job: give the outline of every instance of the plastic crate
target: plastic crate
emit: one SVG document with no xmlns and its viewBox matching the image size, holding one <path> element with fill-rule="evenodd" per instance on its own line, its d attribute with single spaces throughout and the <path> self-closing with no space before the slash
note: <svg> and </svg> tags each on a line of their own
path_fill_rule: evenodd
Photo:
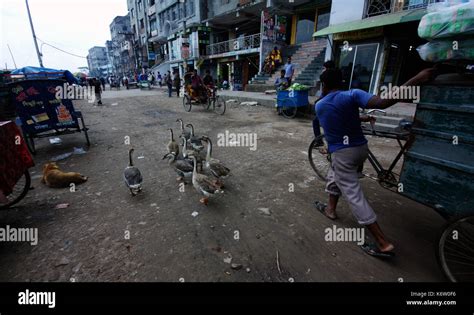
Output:
<svg viewBox="0 0 474 315">
<path fill-rule="evenodd" d="M 277 106 L 280 107 L 292 107 L 290 106 L 300 107 L 307 106 L 309 103 L 309 91 L 290 91 L 284 90 L 286 91 L 278 91 L 277 98 Z"/>
</svg>

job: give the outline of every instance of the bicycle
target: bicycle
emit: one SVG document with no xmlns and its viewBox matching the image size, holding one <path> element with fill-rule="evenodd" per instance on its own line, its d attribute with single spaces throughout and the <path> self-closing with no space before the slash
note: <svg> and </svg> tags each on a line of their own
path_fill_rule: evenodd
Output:
<svg viewBox="0 0 474 315">
<path fill-rule="evenodd" d="M 400 160 L 410 145 L 408 137 L 411 126 L 411 123 L 406 122 L 402 122 L 401 128 L 405 131 L 401 133 L 395 133 L 376 131 L 373 123 L 372 122 L 370 130 L 363 126 L 364 135 L 369 135 L 393 139 L 396 140 L 400 147 L 400 150 L 388 168 L 385 168 L 370 149 L 368 151 L 368 160 L 374 169 L 378 177 L 372 177 L 366 174 L 362 174 L 366 177 L 378 181 L 381 186 L 387 189 L 393 190 L 398 188 L 399 174 L 394 173 L 394 170 Z M 321 134 L 312 141 L 308 150 L 308 155 L 310 164 L 320 180 L 325 181 L 327 180 L 327 174 L 331 165 L 331 158 L 329 152 L 328 146 L 323 134 Z M 381 110 L 375 109 L 367 112 L 367 115 L 378 112 L 381 113 L 386 114 L 386 112 Z M 401 142 L 405 140 L 405 144 Z"/>
<path fill-rule="evenodd" d="M 27 194 L 31 187 L 31 178 L 30 174 L 28 170 L 26 170 L 21 178 L 17 182 L 13 188 L 13 192 L 6 196 L 5 202 L 0 199 L 0 210 L 4 210 L 9 208 L 21 201 Z"/>
</svg>

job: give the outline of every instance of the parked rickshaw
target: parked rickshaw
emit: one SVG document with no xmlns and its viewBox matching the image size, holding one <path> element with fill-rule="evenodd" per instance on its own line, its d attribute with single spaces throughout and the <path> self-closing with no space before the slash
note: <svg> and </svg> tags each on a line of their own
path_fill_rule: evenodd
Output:
<svg viewBox="0 0 474 315">
<path fill-rule="evenodd" d="M 380 132 L 370 128 L 364 130 L 367 134 L 396 140 L 400 146 L 400 152 L 388 168 L 384 167 L 370 150 L 368 160 L 378 174 L 375 179 L 383 187 L 431 208 L 448 221 L 447 225 L 441 232 L 435 249 L 438 262 L 449 280 L 455 282 L 474 282 L 474 74 L 466 72 L 462 74 L 448 74 L 439 76 L 436 80 L 422 87 L 421 92 L 421 100 L 417 107 L 414 123 L 402 122 L 398 133 Z M 309 160 L 319 179 L 325 180 L 330 164 L 330 158 L 323 135 L 311 142 L 309 150 Z M 394 170 L 403 156 L 404 160 L 400 175 L 396 174 Z"/>
<path fill-rule="evenodd" d="M 8 209 L 23 199 L 30 189 L 31 183 L 31 179 L 29 169 L 34 166 L 33 160 L 24 142 L 20 131 L 13 121 L 0 121 L 0 150 L 2 153 L 0 156 L 0 210 Z"/>
<path fill-rule="evenodd" d="M 9 84 L 12 100 L 15 105 L 17 117 L 17 124 L 20 125 L 28 148 L 32 154 L 36 154 L 35 139 L 53 137 L 70 134 L 78 132 L 83 132 L 85 137 L 87 146 L 91 146 L 88 135 L 88 129 L 85 124 L 83 116 L 80 111 L 75 110 L 71 99 L 59 98 L 56 97 L 57 87 L 63 87 L 66 82 L 62 80 L 52 79 L 40 79 L 36 80 L 25 80 L 14 82 Z"/>
<path fill-rule="evenodd" d="M 192 72 L 187 72 L 184 77 L 184 89 L 183 106 L 186 112 L 190 112 L 193 105 L 199 105 L 203 106 L 206 110 L 210 110 L 211 106 L 215 113 L 220 115 L 224 115 L 226 110 L 226 104 L 224 100 L 217 95 L 217 87 L 208 87 L 203 85 L 204 92 L 199 93 L 192 88 L 191 78 L 193 74 Z"/>
</svg>

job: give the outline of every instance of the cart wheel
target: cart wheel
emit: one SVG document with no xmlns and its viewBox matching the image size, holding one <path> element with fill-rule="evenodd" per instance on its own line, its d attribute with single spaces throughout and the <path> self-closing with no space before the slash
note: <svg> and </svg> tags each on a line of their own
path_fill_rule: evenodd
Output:
<svg viewBox="0 0 474 315">
<path fill-rule="evenodd" d="M 5 202 L 0 201 L 0 210 L 2 210 L 7 209 L 20 201 L 25 197 L 31 186 L 31 179 L 30 174 L 28 170 L 26 170 L 24 174 L 19 180 L 13 188 L 13 189 L 12 193 L 7 196 L 6 197 L 7 201 Z"/>
<path fill-rule="evenodd" d="M 453 282 L 474 282 L 474 216 L 471 216 L 452 221 L 442 232 L 436 250 L 439 263 L 448 279 Z"/>
<path fill-rule="evenodd" d="M 183 106 L 186 112 L 190 112 L 192 108 L 192 102 L 190 96 L 186 95 L 184 95 L 183 100 Z"/>
<path fill-rule="evenodd" d="M 285 118 L 290 119 L 291 119 L 295 118 L 297 114 L 298 108 L 296 105 L 296 101 L 292 98 L 288 98 L 282 101 L 284 105 L 281 108 L 281 112 Z"/>
<path fill-rule="evenodd" d="M 310 164 L 320 180 L 325 181 L 327 180 L 327 176 L 329 169 L 331 165 L 330 158 L 328 151 L 328 146 L 323 135 L 320 135 L 311 142 L 308 152 L 308 155 Z"/>
<path fill-rule="evenodd" d="M 27 147 L 31 154 L 36 155 L 37 152 L 36 151 L 34 139 L 33 137 L 26 133 L 25 132 L 24 137 Z"/>
<path fill-rule="evenodd" d="M 218 97 L 214 100 L 213 104 L 214 108 L 214 112 L 219 115 L 224 115 L 226 111 L 226 102 L 222 99 Z"/>
</svg>

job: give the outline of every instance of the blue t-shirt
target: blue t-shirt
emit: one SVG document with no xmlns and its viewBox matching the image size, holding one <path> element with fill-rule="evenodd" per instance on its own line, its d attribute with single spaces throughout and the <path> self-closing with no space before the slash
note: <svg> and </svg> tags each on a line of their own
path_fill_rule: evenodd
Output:
<svg viewBox="0 0 474 315">
<path fill-rule="evenodd" d="M 328 143 L 330 154 L 345 148 L 361 146 L 368 142 L 363 133 L 360 119 L 359 108 L 366 108 L 369 101 L 374 95 L 358 89 L 354 89 L 347 91 L 338 91 L 330 93 L 318 102 L 315 106 L 317 116 L 313 125 L 316 133 L 316 120 L 318 120 L 325 133 L 325 138 Z"/>
</svg>

